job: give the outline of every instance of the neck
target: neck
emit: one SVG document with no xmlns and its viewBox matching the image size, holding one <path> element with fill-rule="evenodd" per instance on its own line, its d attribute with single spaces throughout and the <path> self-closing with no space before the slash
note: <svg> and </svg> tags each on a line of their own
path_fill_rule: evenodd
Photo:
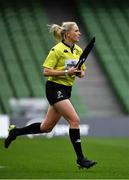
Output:
<svg viewBox="0 0 129 180">
<path fill-rule="evenodd" d="M 63 40 L 64 44 L 68 45 L 69 47 L 73 47 L 74 45 L 75 44 L 66 40 Z"/>
</svg>

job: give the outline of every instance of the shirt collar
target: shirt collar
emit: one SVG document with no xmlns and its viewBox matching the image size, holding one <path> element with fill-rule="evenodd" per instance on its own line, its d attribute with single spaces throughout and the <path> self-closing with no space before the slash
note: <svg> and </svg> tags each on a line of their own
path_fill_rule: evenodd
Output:
<svg viewBox="0 0 129 180">
<path fill-rule="evenodd" d="M 62 43 L 71 49 L 71 51 L 72 53 L 75 45 L 74 46 L 74 43 L 72 47 L 65 43 L 63 39 L 62 42 Z"/>
</svg>

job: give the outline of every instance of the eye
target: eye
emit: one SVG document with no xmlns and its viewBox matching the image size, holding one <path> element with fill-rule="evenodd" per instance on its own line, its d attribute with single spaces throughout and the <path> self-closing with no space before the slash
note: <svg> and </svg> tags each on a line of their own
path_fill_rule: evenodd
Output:
<svg viewBox="0 0 129 180">
<path fill-rule="evenodd" d="M 75 30 L 75 32 L 79 32 L 79 30 Z"/>
</svg>

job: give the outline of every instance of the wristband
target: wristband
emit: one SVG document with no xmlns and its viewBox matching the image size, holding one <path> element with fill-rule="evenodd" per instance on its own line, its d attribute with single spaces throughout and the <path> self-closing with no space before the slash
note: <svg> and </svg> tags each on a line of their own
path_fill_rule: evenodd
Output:
<svg viewBox="0 0 129 180">
<path fill-rule="evenodd" d="M 66 69 L 64 72 L 65 77 L 68 73 L 68 70 Z"/>
</svg>

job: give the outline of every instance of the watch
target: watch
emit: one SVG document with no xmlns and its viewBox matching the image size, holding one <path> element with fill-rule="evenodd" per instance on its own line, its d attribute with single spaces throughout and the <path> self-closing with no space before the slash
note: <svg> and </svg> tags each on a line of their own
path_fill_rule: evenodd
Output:
<svg viewBox="0 0 129 180">
<path fill-rule="evenodd" d="M 65 77 L 68 73 L 68 70 L 66 69 L 64 72 Z"/>
</svg>

